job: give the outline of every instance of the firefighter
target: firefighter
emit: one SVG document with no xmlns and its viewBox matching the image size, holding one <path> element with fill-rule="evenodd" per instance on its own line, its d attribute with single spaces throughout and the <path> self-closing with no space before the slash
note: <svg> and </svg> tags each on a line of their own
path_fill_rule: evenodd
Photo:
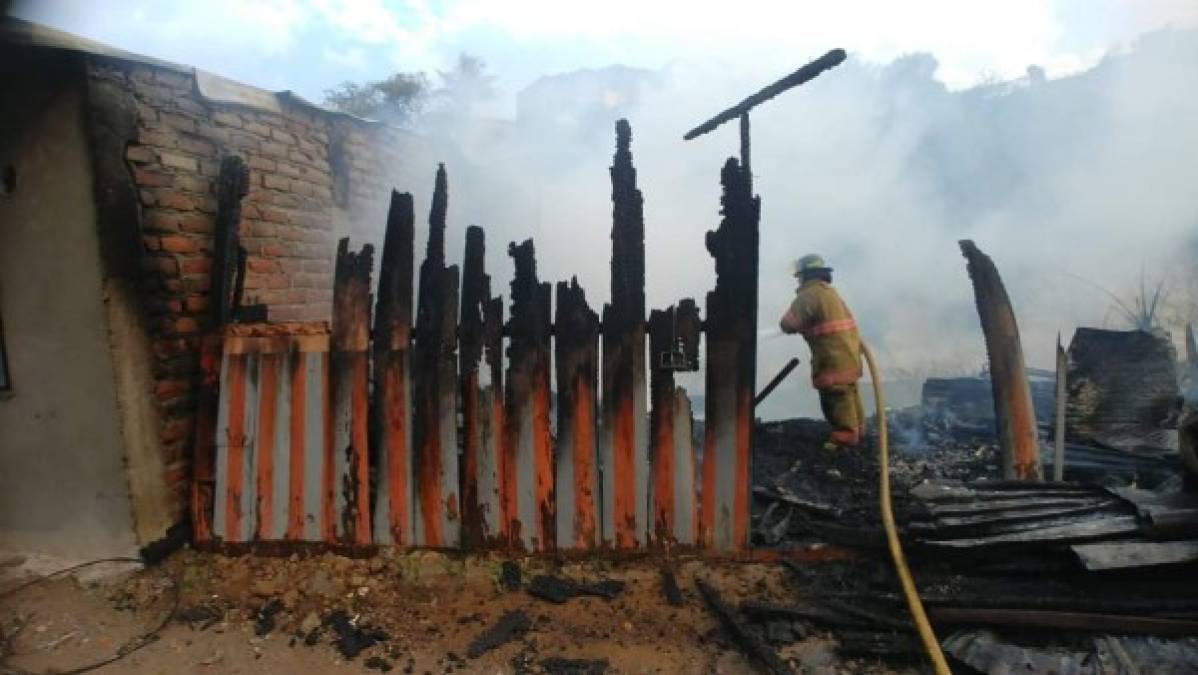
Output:
<svg viewBox="0 0 1198 675">
<path fill-rule="evenodd" d="M 827 447 L 853 447 L 860 443 L 865 419 L 856 383 L 862 375 L 860 339 L 856 324 L 851 312 L 832 285 L 832 270 L 819 255 L 804 255 L 795 265 L 795 275 L 799 281 L 796 297 L 780 322 L 780 329 L 787 334 L 801 333 L 808 344 L 811 352 L 812 382 L 819 395 L 822 412 L 833 428 Z"/>
</svg>

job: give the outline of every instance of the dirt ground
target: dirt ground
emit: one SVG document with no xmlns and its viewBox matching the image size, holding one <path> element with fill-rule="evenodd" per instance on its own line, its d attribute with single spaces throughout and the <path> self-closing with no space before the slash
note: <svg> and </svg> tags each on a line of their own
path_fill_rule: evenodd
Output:
<svg viewBox="0 0 1198 675">
<path fill-rule="evenodd" d="M 156 568 L 131 571 L 135 566 L 108 565 L 52 579 L 12 593 L 30 565 L 8 565 L 0 574 L 0 626 L 6 639 L 8 672 L 61 672 L 119 653 L 168 616 L 174 616 L 150 644 L 95 673 L 300 673 L 393 671 L 399 673 L 604 672 L 550 659 L 605 659 L 608 673 L 738 673 L 752 670 L 707 609 L 693 582 L 696 577 L 708 579 L 731 604 L 746 598 L 797 601 L 802 591 L 777 563 L 673 561 L 684 603 L 674 608 L 662 596 L 661 558 L 557 564 L 545 559 L 517 559 L 525 586 L 537 574 L 554 574 L 578 580 L 618 579 L 626 586 L 615 598 L 577 597 L 558 605 L 532 596 L 525 590 L 507 590 L 499 556 L 449 556 L 433 552 L 384 552 L 370 559 L 352 559 L 327 553 L 310 557 L 225 556 L 184 550 Z M 776 646 L 799 673 L 870 673 L 919 672 L 914 668 L 897 671 L 878 662 L 846 661 L 837 658 L 834 637 L 795 624 L 798 641 Z M 531 625 L 521 636 L 474 659 L 466 656 L 470 643 L 504 614 L 518 610 L 526 613 Z M 335 614 L 350 620 L 350 637 L 385 638 L 350 658 L 339 647 Z"/>
</svg>

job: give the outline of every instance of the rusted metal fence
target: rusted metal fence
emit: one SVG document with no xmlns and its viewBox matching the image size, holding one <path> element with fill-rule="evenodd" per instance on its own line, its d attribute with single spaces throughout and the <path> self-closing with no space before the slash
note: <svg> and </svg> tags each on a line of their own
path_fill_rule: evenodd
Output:
<svg viewBox="0 0 1198 675">
<path fill-rule="evenodd" d="M 411 194 L 392 192 L 377 286 L 372 285 L 373 249 L 352 250 L 344 239 L 337 248 L 332 327 L 322 324 L 231 324 L 203 342 L 192 513 L 198 545 L 304 542 L 358 548 L 380 545 L 536 551 L 691 546 L 727 551 L 747 547 L 757 284 L 758 203 L 746 172 L 733 158 L 722 168 L 722 222 L 706 238 L 717 272 L 716 288 L 707 295 L 705 323 L 694 299 L 646 312 L 643 200 L 632 161 L 630 127 L 623 119 L 616 124 L 616 151 L 611 171 L 613 204 L 611 301 L 596 312 L 576 278 L 552 285 L 539 279 L 532 239 L 507 247 L 515 269 L 506 323 L 503 297 L 494 297 L 485 265 L 485 232 L 477 226 L 467 229 L 462 271 L 445 261 L 448 179 L 443 166 L 437 170 L 425 256 L 414 284 L 415 217 Z M 697 370 L 706 364 L 706 435 L 701 456 L 694 440 L 690 397 L 675 381 L 675 372 Z"/>
</svg>

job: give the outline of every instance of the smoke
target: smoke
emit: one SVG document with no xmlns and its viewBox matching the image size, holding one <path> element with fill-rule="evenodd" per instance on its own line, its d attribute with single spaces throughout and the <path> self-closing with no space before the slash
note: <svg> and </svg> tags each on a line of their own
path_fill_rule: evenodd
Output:
<svg viewBox="0 0 1198 675">
<path fill-rule="evenodd" d="M 793 295 L 792 259 L 817 251 L 835 268 L 835 281 L 887 373 L 891 400 L 910 398 L 896 389 L 929 374 L 975 372 L 986 359 L 971 288 L 956 241 L 968 237 L 996 261 L 1016 310 L 1029 366 L 1050 366 L 1058 331 L 1067 342 L 1075 326 L 1124 327 L 1095 283 L 1131 302 L 1142 274 L 1173 289 L 1164 315 L 1175 338 L 1198 300 L 1193 261 L 1198 248 L 1198 31 L 1162 31 L 1074 76 L 1047 81 L 1037 67 L 1024 78 L 952 92 L 937 81 L 935 56 L 916 53 L 879 66 L 854 59 L 763 106 L 752 113 L 754 186 L 762 200 L 759 334 L 769 336 Z M 648 305 L 657 309 L 691 296 L 701 303 L 714 282 L 713 263 L 702 242 L 719 221 L 719 167 L 739 148 L 735 123 L 688 143 L 680 139 L 687 130 L 785 73 L 761 72 L 749 65 L 679 63 L 655 72 L 620 67 L 546 77 L 521 93 L 517 120 L 457 122 L 428 136 L 429 157 L 446 161 L 450 179 L 449 260 L 459 260 L 466 225 L 485 226 L 493 292 L 507 293 L 512 270 L 506 243 L 534 237 L 541 280 L 579 279 L 596 311 L 609 295 L 611 203 L 609 178 L 615 119 L 626 116 L 632 124 L 634 161 L 645 200 Z M 817 411 L 808 382 L 796 372 L 758 413 L 767 418 Z M 809 360 L 800 338 L 760 339 L 759 380 L 764 382 L 793 355 Z M 430 158 L 423 182 L 398 187 L 416 193 L 418 208 L 427 209 L 434 167 Z M 687 386 L 696 394 L 702 378 L 692 378 Z"/>
</svg>

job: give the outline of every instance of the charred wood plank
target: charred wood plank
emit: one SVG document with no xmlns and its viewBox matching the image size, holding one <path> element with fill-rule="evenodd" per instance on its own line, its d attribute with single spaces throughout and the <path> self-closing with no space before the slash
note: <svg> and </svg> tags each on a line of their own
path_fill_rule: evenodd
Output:
<svg viewBox="0 0 1198 675">
<path fill-rule="evenodd" d="M 494 546 L 508 541 L 507 526 L 509 522 L 506 487 L 507 483 L 505 413 L 503 353 L 504 301 L 500 296 L 489 299 L 484 306 L 483 345 L 483 357 L 489 376 L 489 384 L 481 389 L 479 397 L 479 423 L 480 449 L 478 471 L 478 485 L 480 504 L 482 506 L 486 537 Z"/>
<path fill-rule="evenodd" d="M 1086 544 L 1073 545 L 1071 549 L 1087 570 L 1094 571 L 1135 568 L 1198 562 L 1198 539 L 1187 541 L 1161 542 L 1136 541 Z"/>
<path fill-rule="evenodd" d="M 1116 516 L 1077 523 L 1057 525 L 1018 532 L 1001 534 L 985 537 L 935 540 L 927 539 L 922 541 L 929 546 L 956 549 L 963 549 L 1006 546 L 1011 545 L 1063 545 L 1111 538 L 1131 536 L 1140 533 L 1140 526 L 1135 516 Z"/>
<path fill-rule="evenodd" d="M 1041 476 L 1035 415 L 1015 313 L 998 271 L 992 260 L 978 249 L 971 240 L 962 240 L 958 243 L 967 262 L 967 268 L 973 283 L 975 298 L 988 354 L 995 409 L 997 432 L 1003 460 L 1004 477 L 1039 481 Z"/>
<path fill-rule="evenodd" d="M 347 237 L 338 242 L 333 295 L 333 314 L 330 363 L 332 371 L 333 400 L 333 439 L 335 455 L 336 507 L 335 535 L 343 544 L 364 545 L 371 542 L 369 498 L 368 443 L 368 349 L 370 337 L 371 305 L 371 275 L 373 260 L 373 247 L 366 243 L 358 253 L 349 251 Z"/>
<path fill-rule="evenodd" d="M 755 390 L 760 200 L 752 195 L 747 174 L 735 159 L 728 159 L 721 173 L 723 218 L 718 228 L 706 234 L 706 247 L 715 260 L 716 286 L 707 296 L 707 358 L 705 431 L 701 522 L 703 543 L 721 550 L 739 549 L 748 545 L 749 497 L 753 427 L 753 401 Z"/>
<path fill-rule="evenodd" d="M 495 624 L 487 628 L 471 642 L 466 651 L 466 657 L 473 659 L 477 659 L 486 653 L 523 635 L 533 626 L 530 618 L 525 612 L 517 610 L 505 613 Z"/>
<path fill-rule="evenodd" d="M 676 576 L 673 570 L 668 565 L 664 565 L 661 569 L 661 584 L 663 594 L 668 604 L 675 607 L 681 607 L 684 603 L 684 598 L 678 585 Z"/>
<path fill-rule="evenodd" d="M 551 550 L 555 544 L 555 514 L 553 462 L 549 420 L 550 408 L 550 344 L 551 286 L 537 279 L 534 242 L 530 239 L 518 245 L 510 243 L 509 254 L 515 263 L 515 272 L 511 286 L 511 312 L 505 419 L 509 450 L 508 470 L 513 482 L 505 488 L 513 492 L 514 514 L 509 515 L 508 532 L 512 545 L 533 551 Z"/>
<path fill-rule="evenodd" d="M 613 208 L 611 279 L 611 303 L 604 306 L 602 313 L 602 431 L 600 444 L 602 468 L 602 538 L 604 543 L 620 548 L 636 547 L 645 541 L 649 527 L 647 502 L 649 475 L 645 385 L 645 270 L 643 196 L 637 185 L 630 147 L 632 130 L 626 119 L 616 121 L 616 150 L 610 170 Z"/>
<path fill-rule="evenodd" d="M 723 628 L 754 665 L 765 672 L 775 674 L 786 674 L 793 673 L 792 668 L 742 622 L 731 607 L 726 603 L 715 589 L 703 579 L 697 578 L 695 583 L 708 606 L 715 615 Z"/>
<path fill-rule="evenodd" d="M 448 199 L 447 178 L 444 165 L 439 165 L 429 218 L 429 232 L 425 258 L 421 265 L 415 330 L 416 340 L 414 351 L 414 442 L 413 471 L 416 483 L 415 543 L 433 547 L 456 546 L 460 543 L 460 515 L 457 434 L 457 381 L 456 334 L 458 279 L 458 267 L 445 265 L 444 245 Z"/>
<path fill-rule="evenodd" d="M 742 101 L 689 131 L 684 136 L 684 140 L 689 140 L 710 132 L 726 122 L 740 118 L 753 108 L 779 95 L 792 88 L 802 85 L 843 62 L 846 57 L 845 50 L 837 48 L 830 51 L 746 98 Z"/>
<path fill-rule="evenodd" d="M 406 545 L 412 543 L 412 517 L 414 512 L 412 478 L 412 420 L 411 355 L 415 217 L 412 194 L 392 191 L 385 232 L 379 276 L 373 336 L 373 372 L 372 429 L 378 470 L 376 503 L 374 517 L 374 542 L 379 544 Z"/>
<path fill-rule="evenodd" d="M 998 608 L 984 609 L 942 607 L 930 609 L 931 618 L 938 624 L 1013 626 L 1024 628 L 1049 628 L 1061 630 L 1077 630 L 1118 634 L 1142 634 L 1185 637 L 1198 635 L 1198 621 L 1191 620 L 1122 615 Z"/>
<path fill-rule="evenodd" d="M 574 277 L 569 283 L 561 282 L 557 284 L 555 324 L 557 400 L 558 417 L 555 496 L 557 505 L 557 541 L 560 548 L 594 549 L 598 542 L 598 476 L 596 439 L 599 327 L 599 317 L 587 304 L 584 290 Z"/>
</svg>

